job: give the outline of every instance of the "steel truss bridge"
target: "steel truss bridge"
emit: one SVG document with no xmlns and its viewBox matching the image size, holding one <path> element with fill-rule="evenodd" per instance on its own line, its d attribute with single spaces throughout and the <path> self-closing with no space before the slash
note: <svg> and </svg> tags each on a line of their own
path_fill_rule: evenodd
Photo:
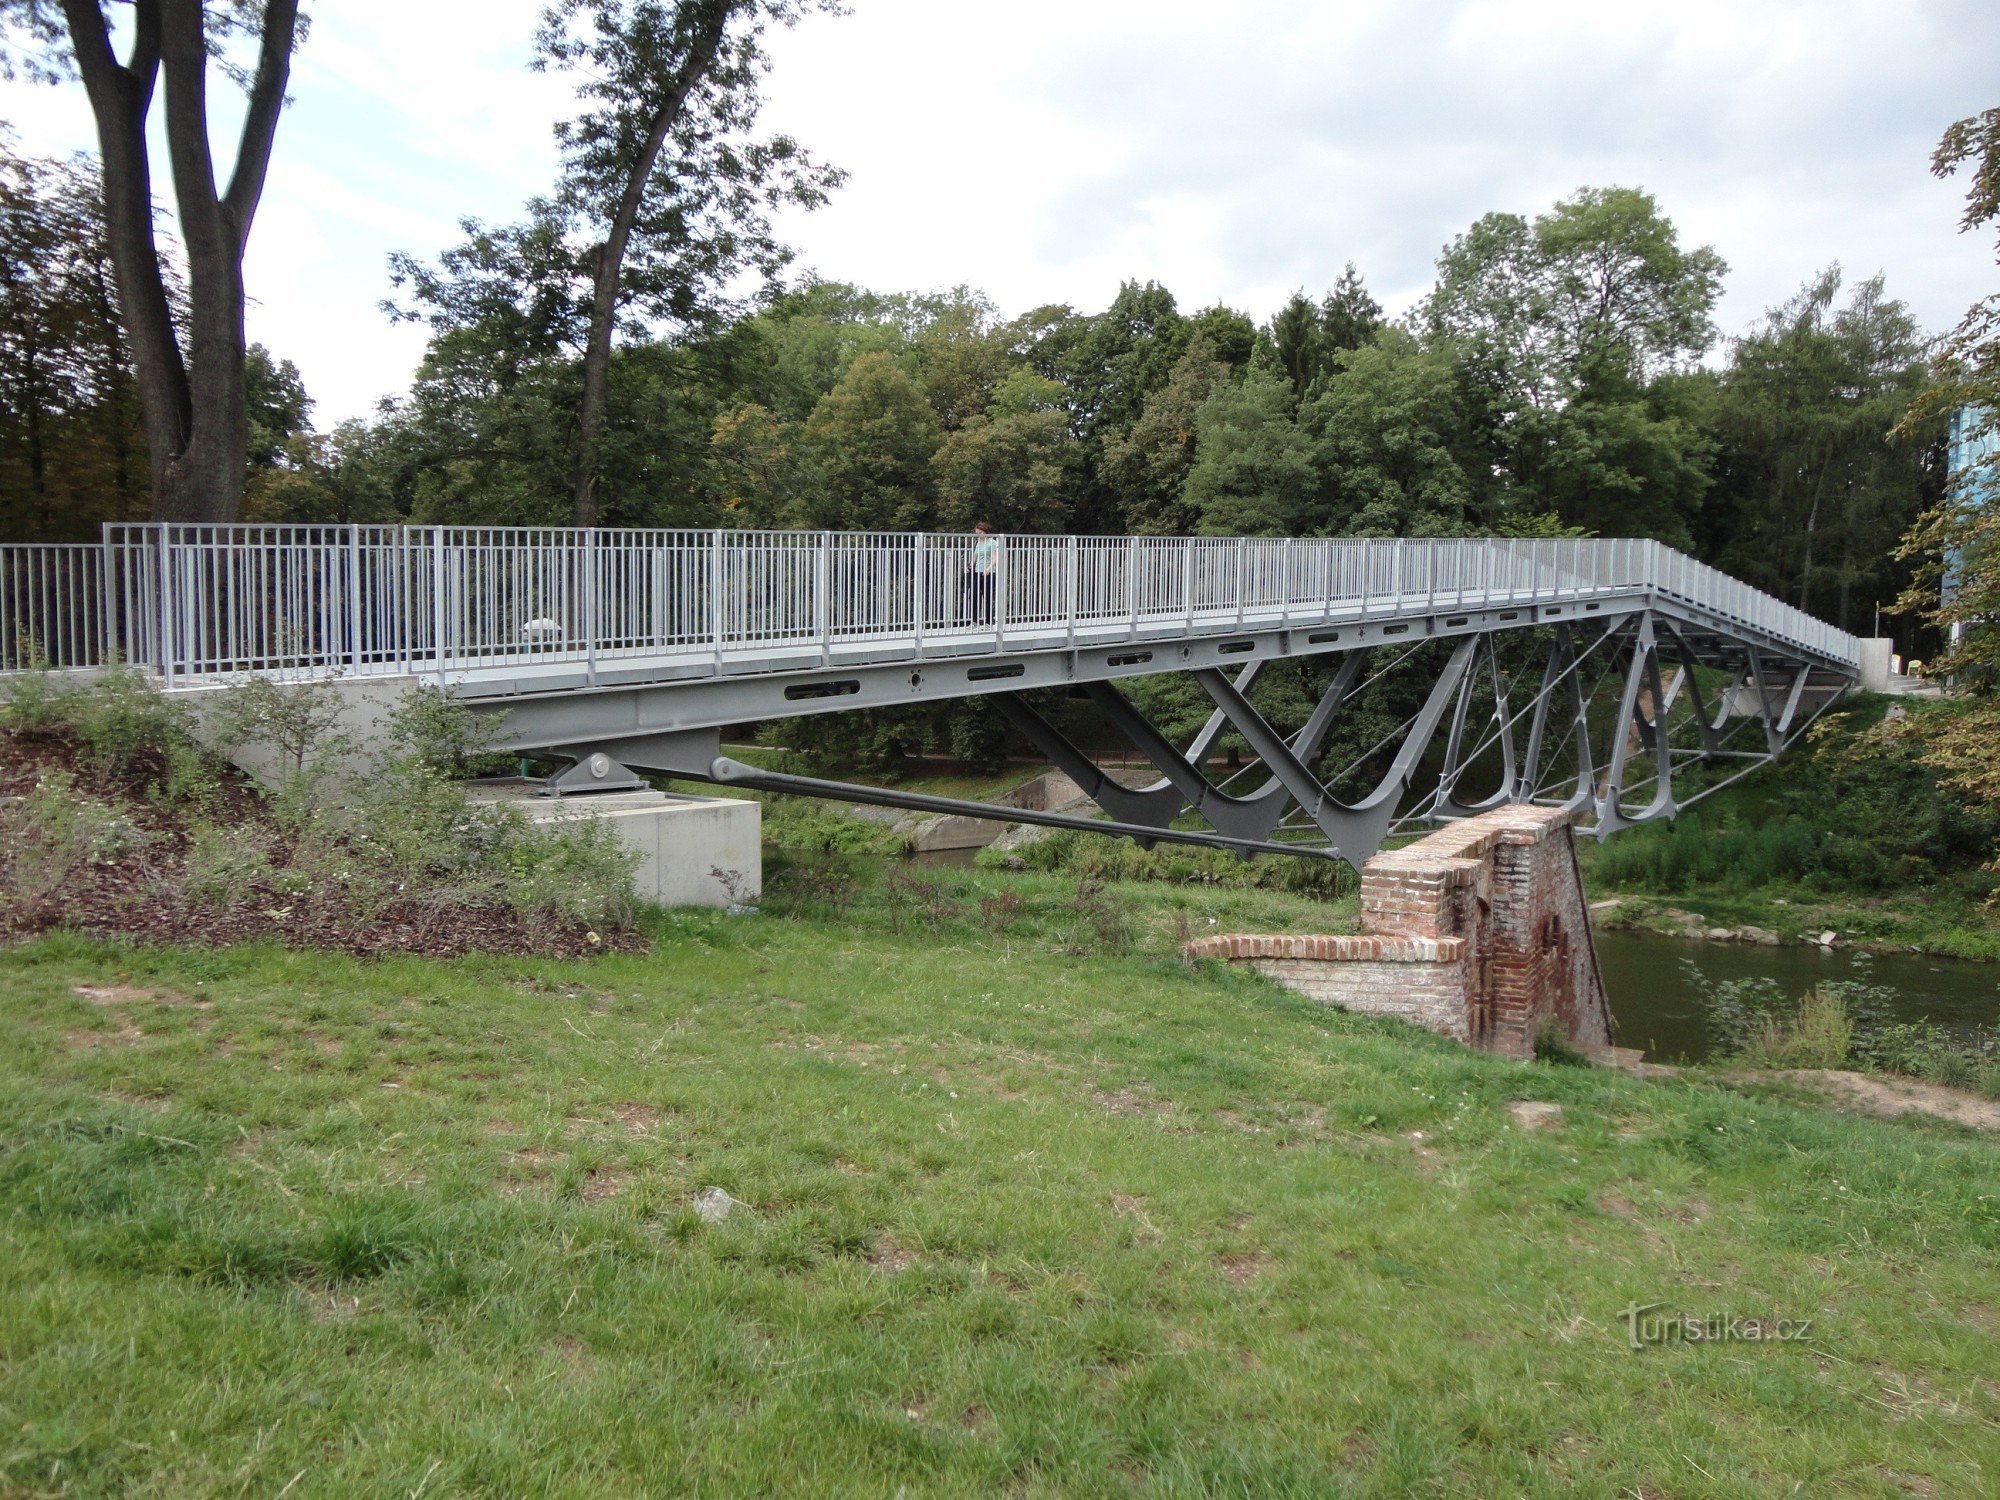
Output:
<svg viewBox="0 0 2000 1500">
<path fill-rule="evenodd" d="M 640 770 L 729 785 L 1231 849 L 1363 860 L 1395 832 L 1514 800 L 1574 806 L 1600 835 L 1674 813 L 1778 755 L 1860 674 L 1859 640 L 1657 542 L 1641 540 L 1167 538 L 973 535 L 410 527 L 110 525 L 97 545 L 0 547 L 0 669 L 132 662 L 176 692 L 261 675 L 295 681 L 413 678 L 452 693 L 490 721 L 493 748 L 569 762 L 549 783 L 555 793 L 635 784 Z M 746 723 L 980 697 L 1094 802 L 1103 817 L 1018 809 L 762 770 L 722 753 L 722 731 Z M 1154 769 L 1141 785 L 1113 778 L 1030 696 L 1054 689 L 1082 699 Z M 1190 744 L 1175 744 L 1132 701 L 1131 678 L 1188 673 L 1213 710 Z M 1315 700 L 1302 723 L 1281 730 L 1255 702 L 1257 682 L 1288 672 Z M 1226 776 L 1210 769 L 1211 751 L 1233 730 L 1254 760 Z"/>
</svg>

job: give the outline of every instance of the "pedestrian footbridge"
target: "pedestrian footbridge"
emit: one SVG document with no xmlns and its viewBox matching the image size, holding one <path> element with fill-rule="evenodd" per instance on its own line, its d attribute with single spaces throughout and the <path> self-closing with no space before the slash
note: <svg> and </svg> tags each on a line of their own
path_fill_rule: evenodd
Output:
<svg viewBox="0 0 2000 1500">
<path fill-rule="evenodd" d="M 0 545 L 0 669 L 132 662 L 177 692 L 263 675 L 289 681 L 419 681 L 455 695 L 489 720 L 494 747 L 569 763 L 549 784 L 557 793 L 631 785 L 639 772 L 1179 842 L 1362 861 L 1397 831 L 1517 801 L 1576 807 L 1600 834 L 1673 813 L 1782 752 L 1837 695 L 1888 666 L 1881 642 L 1864 642 L 1652 540 L 1174 538 L 852 533 L 422 527 L 117 525 L 88 546 Z M 732 725 L 980 697 L 1098 804 L 1104 818 L 1033 812 L 761 770 L 721 751 Z M 1207 723 L 1178 743 L 1141 706 L 1159 674 L 1185 674 L 1208 707 Z M 1140 782 L 1102 769 L 1106 736 L 1136 750 L 1152 771 Z M 1088 716 L 1059 708 L 1062 695 L 1088 700 Z"/>
</svg>

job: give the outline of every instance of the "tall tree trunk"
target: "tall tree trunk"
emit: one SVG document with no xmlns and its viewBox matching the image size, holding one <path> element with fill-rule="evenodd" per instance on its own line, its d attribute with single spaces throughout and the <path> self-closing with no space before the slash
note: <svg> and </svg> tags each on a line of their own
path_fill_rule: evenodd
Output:
<svg viewBox="0 0 2000 1500">
<path fill-rule="evenodd" d="M 134 43 L 127 63 L 116 60 L 99 0 L 61 0 L 74 55 L 97 121 L 110 248 L 145 421 L 154 492 L 154 519 L 166 521 L 229 521 L 239 513 L 246 465 L 247 419 L 244 409 L 244 248 L 266 176 L 297 31 L 298 0 L 265 0 L 258 65 L 250 88 L 229 187 L 217 193 L 206 108 L 207 44 L 202 0 L 134 0 Z M 146 129 L 155 83 L 164 74 L 167 136 L 177 211 L 188 262 L 189 322 L 185 354 L 176 334 L 153 229 L 153 190 Z"/>
<path fill-rule="evenodd" d="M 605 239 L 595 250 L 590 321 L 583 359 L 572 511 L 575 526 L 596 526 L 601 513 L 596 487 L 598 450 L 604 422 L 611 346 L 623 260 L 648 186 L 667 135 L 681 115 L 689 93 L 715 62 L 729 18 L 737 6 L 729 0 L 708 0 L 686 58 L 671 81 L 649 123 L 648 133 L 633 163 Z"/>
</svg>

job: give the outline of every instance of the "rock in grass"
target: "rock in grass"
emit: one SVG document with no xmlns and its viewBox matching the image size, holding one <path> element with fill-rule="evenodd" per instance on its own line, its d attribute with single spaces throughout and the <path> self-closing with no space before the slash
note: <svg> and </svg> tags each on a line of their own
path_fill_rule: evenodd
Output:
<svg viewBox="0 0 2000 1500">
<path fill-rule="evenodd" d="M 1532 1131 L 1560 1124 L 1563 1118 L 1563 1107 L 1556 1103 L 1539 1101 L 1515 1100 L 1509 1102 L 1508 1109 L 1515 1123 L 1524 1131 Z"/>
<path fill-rule="evenodd" d="M 694 1197 L 694 1210 L 703 1223 L 714 1224 L 722 1222 L 737 1208 L 747 1206 L 719 1187 L 710 1186 L 700 1190 Z"/>
</svg>

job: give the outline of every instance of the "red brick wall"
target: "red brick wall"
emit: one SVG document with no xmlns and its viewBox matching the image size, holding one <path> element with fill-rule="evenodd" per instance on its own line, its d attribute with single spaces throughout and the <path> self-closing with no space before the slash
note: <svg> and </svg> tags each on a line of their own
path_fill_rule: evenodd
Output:
<svg viewBox="0 0 2000 1500">
<path fill-rule="evenodd" d="M 1246 963 L 1315 998 L 1363 1012 L 1397 1016 L 1487 1049 L 1528 1057 L 1544 1024 L 1552 1018 L 1572 1044 L 1587 1050 L 1611 1045 L 1610 1024 L 1575 862 L 1570 812 L 1511 805 L 1452 824 L 1411 845 L 1377 855 L 1362 868 L 1361 937 L 1216 937 L 1189 944 L 1188 955 Z"/>
</svg>

